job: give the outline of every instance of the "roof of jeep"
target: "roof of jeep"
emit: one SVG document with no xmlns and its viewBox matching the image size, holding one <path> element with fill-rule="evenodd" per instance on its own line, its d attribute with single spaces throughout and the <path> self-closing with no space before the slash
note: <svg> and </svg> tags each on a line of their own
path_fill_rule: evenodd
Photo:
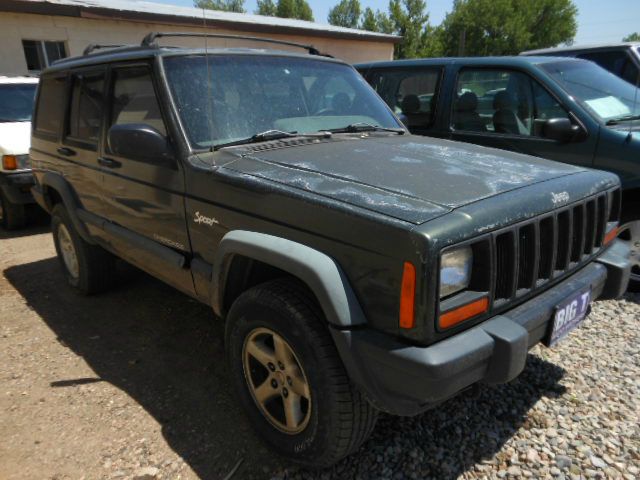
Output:
<svg viewBox="0 0 640 480">
<path fill-rule="evenodd" d="M 536 65 L 558 61 L 567 61 L 584 62 L 584 60 L 561 56 L 556 57 L 550 56 L 497 56 L 495 57 L 462 57 L 432 58 L 414 59 L 390 61 L 364 63 L 353 65 L 358 69 L 362 70 L 370 68 L 418 67 L 423 66 L 437 66 L 454 65 L 458 64 L 476 66 L 513 66 L 526 67 L 532 65 Z"/>
<path fill-rule="evenodd" d="M 89 54 L 62 59 L 55 62 L 43 72 L 43 74 L 90 65 L 159 57 L 194 55 L 250 55 L 287 57 L 312 59 L 336 63 L 345 63 L 341 60 L 325 56 L 274 49 L 240 48 L 188 48 L 164 46 L 159 47 L 151 46 L 124 46 L 100 50 Z"/>
</svg>

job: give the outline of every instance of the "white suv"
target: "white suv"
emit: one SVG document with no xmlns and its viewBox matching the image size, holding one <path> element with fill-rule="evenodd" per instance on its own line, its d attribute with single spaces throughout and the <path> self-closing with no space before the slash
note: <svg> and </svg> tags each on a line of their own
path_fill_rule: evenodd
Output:
<svg viewBox="0 0 640 480">
<path fill-rule="evenodd" d="M 26 217 L 25 206 L 34 202 L 30 189 L 33 184 L 33 178 L 30 167 L 29 154 L 31 126 L 31 120 L 38 79 L 31 77 L 12 77 L 0 76 L 0 215 L 5 229 L 13 229 L 21 227 L 26 223 Z"/>
</svg>

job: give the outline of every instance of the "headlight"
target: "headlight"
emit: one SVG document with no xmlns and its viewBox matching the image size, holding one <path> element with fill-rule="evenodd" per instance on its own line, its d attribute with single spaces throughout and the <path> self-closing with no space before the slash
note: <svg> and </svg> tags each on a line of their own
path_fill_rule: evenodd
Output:
<svg viewBox="0 0 640 480">
<path fill-rule="evenodd" d="M 473 259 L 473 253 L 471 247 L 467 246 L 445 252 L 441 257 L 440 282 L 440 299 L 467 288 L 470 282 Z"/>
<path fill-rule="evenodd" d="M 23 155 L 4 155 L 2 158 L 2 166 L 4 170 L 17 170 L 26 169 L 30 168 L 30 161 L 28 153 Z"/>
</svg>

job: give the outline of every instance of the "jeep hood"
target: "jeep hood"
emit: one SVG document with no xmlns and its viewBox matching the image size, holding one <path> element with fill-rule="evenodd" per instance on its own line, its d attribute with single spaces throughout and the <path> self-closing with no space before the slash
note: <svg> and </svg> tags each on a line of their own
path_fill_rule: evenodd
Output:
<svg viewBox="0 0 640 480">
<path fill-rule="evenodd" d="M 298 188 L 413 223 L 420 224 L 454 209 L 486 198 L 548 180 L 584 171 L 579 168 L 530 156 L 458 142 L 407 135 L 383 135 L 375 134 L 370 136 L 338 135 L 327 141 L 286 141 L 226 149 L 224 168 Z"/>
</svg>

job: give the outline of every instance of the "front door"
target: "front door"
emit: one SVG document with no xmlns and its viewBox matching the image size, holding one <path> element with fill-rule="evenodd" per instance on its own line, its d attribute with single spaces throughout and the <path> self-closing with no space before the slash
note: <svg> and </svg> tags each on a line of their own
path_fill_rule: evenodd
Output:
<svg viewBox="0 0 640 480">
<path fill-rule="evenodd" d="M 450 116 L 451 139 L 493 147 L 536 156 L 576 165 L 589 167 L 593 165 L 597 139 L 595 135 L 585 135 L 579 140 L 563 143 L 545 137 L 544 131 L 545 121 L 554 118 L 569 118 L 575 125 L 577 121 L 558 100 L 539 83 L 525 72 L 496 67 L 494 68 L 464 68 L 459 72 L 454 93 L 454 103 Z"/>
<path fill-rule="evenodd" d="M 161 256 L 164 247 L 184 256 L 189 257 L 190 247 L 185 221 L 184 198 L 184 175 L 176 158 L 151 160 L 136 156 L 124 157 L 113 153 L 109 146 L 109 128 L 115 125 L 133 124 L 150 126 L 167 138 L 168 133 L 158 97 L 151 66 L 146 64 L 111 67 L 110 82 L 106 133 L 99 162 L 105 167 L 104 201 L 107 205 L 108 220 L 118 226 L 151 244 L 156 253 L 160 252 L 160 258 L 155 258 L 146 251 L 135 253 L 136 258 L 129 259 L 184 291 L 193 292 L 193 287 L 190 272 L 170 261 L 171 255 Z M 122 246 L 127 250 L 120 253 L 124 256 L 131 256 L 132 252 L 125 242 Z M 144 260 L 139 255 L 148 255 Z"/>
</svg>

